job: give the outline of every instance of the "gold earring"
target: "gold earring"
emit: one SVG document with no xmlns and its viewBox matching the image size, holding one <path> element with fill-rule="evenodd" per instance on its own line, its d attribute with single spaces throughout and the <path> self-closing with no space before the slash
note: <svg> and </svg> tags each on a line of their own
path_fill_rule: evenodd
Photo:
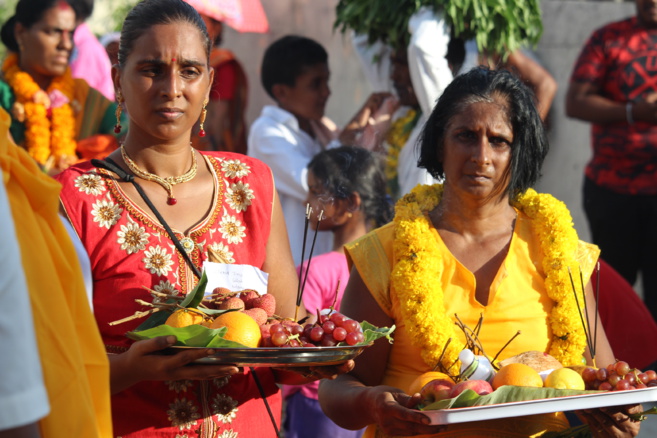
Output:
<svg viewBox="0 0 657 438">
<path fill-rule="evenodd" d="M 348 218 L 352 218 L 353 216 L 354 215 L 350 212 L 348 212 L 347 215 Z"/>
<path fill-rule="evenodd" d="M 120 133 L 122 128 L 121 123 L 122 105 L 124 101 L 124 100 L 120 92 L 118 93 L 117 94 L 117 106 L 115 111 L 116 123 L 114 130 L 115 133 L 118 134 Z"/>
<path fill-rule="evenodd" d="M 200 129 L 198 133 L 199 137 L 205 137 L 206 133 L 204 129 L 204 123 L 207 115 L 207 111 L 206 106 L 207 108 L 208 101 L 206 100 L 203 105 L 203 108 L 200 116 L 199 125 Z"/>
</svg>

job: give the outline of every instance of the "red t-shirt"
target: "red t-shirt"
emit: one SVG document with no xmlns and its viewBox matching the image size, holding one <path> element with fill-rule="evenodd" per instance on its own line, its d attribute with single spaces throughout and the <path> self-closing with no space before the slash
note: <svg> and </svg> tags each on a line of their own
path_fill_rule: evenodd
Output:
<svg viewBox="0 0 657 438">
<path fill-rule="evenodd" d="M 595 31 L 585 45 L 575 65 L 570 81 L 591 83 L 598 87 L 600 95 L 617 102 L 623 103 L 644 98 L 648 94 L 657 92 L 657 30 L 647 29 L 639 24 L 637 18 L 633 17 L 622 21 L 611 23 Z M 593 156 L 586 169 L 586 176 L 598 185 L 620 193 L 631 194 L 657 194 L 657 126 L 642 122 L 636 122 L 631 125 L 626 122 L 592 124 L 592 140 Z"/>
</svg>

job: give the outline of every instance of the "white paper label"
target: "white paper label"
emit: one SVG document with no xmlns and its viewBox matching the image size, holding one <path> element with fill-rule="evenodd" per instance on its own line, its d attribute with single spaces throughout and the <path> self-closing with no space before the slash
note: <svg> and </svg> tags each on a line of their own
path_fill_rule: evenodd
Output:
<svg viewBox="0 0 657 438">
<path fill-rule="evenodd" d="M 238 291 L 246 289 L 251 289 L 256 290 L 260 295 L 267 294 L 268 274 L 253 266 L 249 265 L 229 264 L 225 264 L 205 261 L 203 267 L 207 275 L 208 281 L 205 291 L 205 296 L 212 294 L 213 290 L 218 287 L 224 287 L 232 291 Z"/>
</svg>

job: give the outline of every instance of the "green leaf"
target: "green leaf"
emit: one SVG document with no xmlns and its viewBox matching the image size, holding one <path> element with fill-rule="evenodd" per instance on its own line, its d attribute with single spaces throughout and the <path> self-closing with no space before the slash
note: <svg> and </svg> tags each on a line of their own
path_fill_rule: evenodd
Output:
<svg viewBox="0 0 657 438">
<path fill-rule="evenodd" d="M 394 325 L 390 328 L 386 327 L 379 328 L 371 324 L 366 321 L 362 321 L 361 325 L 365 339 L 363 344 L 367 344 L 385 336 L 391 344 L 393 340 L 391 335 L 394 331 L 396 327 Z"/>
<path fill-rule="evenodd" d="M 176 336 L 177 340 L 175 345 L 180 346 L 203 347 L 207 346 L 213 338 L 224 334 L 227 329 L 225 327 L 218 329 L 210 329 L 204 326 L 198 325 L 192 325 L 178 328 L 163 324 L 146 330 L 138 331 L 131 331 L 126 334 L 128 338 L 135 340 L 141 340 L 150 339 L 161 336 L 167 336 L 171 335 Z"/>
<path fill-rule="evenodd" d="M 180 305 L 186 308 L 197 308 L 201 302 L 204 296 L 206 286 L 208 281 L 207 276 L 204 270 L 200 279 L 195 288 L 187 294 L 185 298 Z"/>
<path fill-rule="evenodd" d="M 156 337 L 174 335 L 177 339 L 176 346 L 218 348 L 249 348 L 241 344 L 224 339 L 227 328 L 211 329 L 207 327 L 196 324 L 180 328 L 176 328 L 165 324 L 162 324 L 157 326 L 144 329 L 139 329 L 126 333 L 127 337 L 134 340 L 140 340 L 151 339 Z M 379 328 L 364 321 L 361 325 L 365 338 L 364 342 L 357 345 L 365 345 L 385 336 L 392 343 L 391 335 L 396 327 L 386 328 Z M 344 342 L 339 345 L 346 345 Z M 221 311 L 220 312 L 224 313 L 228 311 Z"/>
<path fill-rule="evenodd" d="M 602 391 L 568 390 L 549 388 L 543 388 L 523 387 L 507 385 L 497 389 L 491 394 L 480 396 L 469 388 L 456 397 L 451 399 L 441 400 L 420 408 L 423 410 L 434 410 L 488 405 L 521 401 L 525 401 L 585 394 L 598 393 Z"/>
<path fill-rule="evenodd" d="M 167 310 L 163 310 L 158 312 L 157 312 L 148 317 L 145 321 L 136 328 L 135 331 L 141 331 L 145 330 L 164 324 L 172 312 Z"/>
</svg>

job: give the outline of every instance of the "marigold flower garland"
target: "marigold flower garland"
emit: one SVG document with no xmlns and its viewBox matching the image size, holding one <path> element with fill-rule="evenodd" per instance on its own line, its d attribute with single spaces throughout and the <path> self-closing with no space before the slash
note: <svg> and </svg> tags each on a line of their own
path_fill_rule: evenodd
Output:
<svg viewBox="0 0 657 438">
<path fill-rule="evenodd" d="M 17 54 L 10 54 L 4 62 L 2 69 L 6 81 L 12 89 L 16 98 L 15 109 L 20 108 L 24 112 L 25 136 L 24 145 L 30 155 L 40 164 L 45 164 L 51 156 L 57 161 L 63 157 L 74 156 L 76 151 L 75 128 L 75 118 L 71 103 L 74 97 L 74 82 L 69 67 L 63 75 L 54 78 L 44 93 L 29 74 L 21 70 L 18 64 L 18 58 Z M 51 101 L 48 95 L 57 91 L 65 96 L 68 101 L 58 106 L 51 106 Z M 52 113 L 48 118 L 48 109 Z"/>
<path fill-rule="evenodd" d="M 400 153 L 407 141 L 419 118 L 420 112 L 414 109 L 410 108 L 405 115 L 393 122 L 386 136 L 386 142 L 388 145 L 385 169 L 385 173 L 388 183 L 388 193 L 396 199 L 399 190 L 398 177 L 398 161 Z"/>
<path fill-rule="evenodd" d="M 418 186 L 396 204 L 394 252 L 395 262 L 391 275 L 391 288 L 399 299 L 402 316 L 407 324 L 415 346 L 421 349 L 422 358 L 432 368 L 437 364 L 444 349 L 442 364 L 446 369 L 456 362 L 462 346 L 453 341 L 445 348 L 448 338 L 457 339 L 454 320 L 445 313 L 444 292 L 440 283 L 435 281 L 441 266 L 441 255 L 434 244 L 428 212 L 437 206 L 442 196 L 443 186 L 439 184 L 431 186 Z M 564 365 L 580 364 L 586 343 L 568 273 L 568 266 L 576 273 L 579 268 L 576 258 L 578 239 L 569 211 L 564 204 L 548 194 L 538 194 L 532 188 L 514 200 L 513 205 L 528 216 L 536 226 L 544 256 L 543 267 L 546 274 L 545 285 L 548 295 L 555 303 L 548 319 L 553 335 L 549 353 Z M 578 293 L 582 303 L 583 295 L 581 289 Z"/>
</svg>

